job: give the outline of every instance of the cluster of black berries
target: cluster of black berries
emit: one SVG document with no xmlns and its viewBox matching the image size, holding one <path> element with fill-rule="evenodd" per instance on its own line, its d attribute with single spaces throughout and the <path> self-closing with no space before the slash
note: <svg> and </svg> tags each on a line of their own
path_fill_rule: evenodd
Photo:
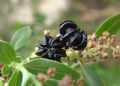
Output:
<svg viewBox="0 0 120 86">
<path fill-rule="evenodd" d="M 65 57 L 66 55 L 66 53 L 64 49 L 69 48 L 69 47 L 75 50 L 82 50 L 86 47 L 87 43 L 87 36 L 84 31 L 79 28 L 73 21 L 69 20 L 67 20 L 63 21 L 60 25 L 60 35 L 55 38 L 52 37 L 48 35 L 45 35 L 45 39 L 43 43 L 41 43 L 37 46 L 38 50 L 37 49 L 36 55 L 41 56 L 48 59 L 59 61 L 61 60 L 61 57 Z"/>
<path fill-rule="evenodd" d="M 48 35 L 45 35 L 45 39 L 43 43 L 41 43 L 37 46 L 38 50 L 36 51 L 36 55 L 41 56 L 48 59 L 53 60 L 60 61 L 61 57 L 65 57 L 66 55 L 65 50 L 61 48 L 65 47 L 64 46 L 62 42 L 61 44 L 60 37 L 56 37 L 55 39 L 52 37 Z"/>
</svg>

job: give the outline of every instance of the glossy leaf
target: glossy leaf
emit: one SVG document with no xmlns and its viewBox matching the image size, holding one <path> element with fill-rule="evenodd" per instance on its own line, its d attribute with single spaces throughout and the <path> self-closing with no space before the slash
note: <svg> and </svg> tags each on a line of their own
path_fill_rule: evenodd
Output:
<svg viewBox="0 0 120 86">
<path fill-rule="evenodd" d="M 22 76 L 20 71 L 16 70 L 15 70 L 8 83 L 8 86 L 21 86 L 21 82 Z"/>
<path fill-rule="evenodd" d="M 0 39 L 0 63 L 9 64 L 13 61 L 17 60 L 16 59 L 16 55 L 14 50 L 9 43 L 8 43 L 4 41 L 1 41 Z"/>
<path fill-rule="evenodd" d="M 17 50 L 19 49 L 24 45 L 31 35 L 31 29 L 30 28 L 26 26 L 27 27 L 24 27 L 15 32 L 15 33 L 12 37 L 11 42 L 10 40 L 11 45 L 15 48 L 13 49 Z"/>
<path fill-rule="evenodd" d="M 24 65 L 25 68 L 29 71 L 34 74 L 45 73 L 46 73 L 49 68 L 55 68 L 56 69 L 56 73 L 54 77 L 53 78 L 57 80 L 62 79 L 62 77 L 66 76 L 64 75 L 69 75 L 70 76 L 74 79 L 76 80 L 80 78 L 80 74 L 73 69 L 60 63 L 50 60 L 42 58 L 38 58 L 38 59 L 33 60 L 25 64 Z"/>
<path fill-rule="evenodd" d="M 81 65 L 81 72 L 83 76 L 83 77 L 88 84 L 90 86 L 104 86 L 103 82 L 101 80 L 98 76 L 91 68 L 86 65 Z"/>
<path fill-rule="evenodd" d="M 120 13 L 119 13 L 115 15 L 110 17 L 100 24 L 96 30 L 96 32 L 95 33 L 100 36 L 100 34 L 101 36 L 104 31 L 108 31 L 111 35 L 114 34 L 116 34 L 120 29 Z"/>
</svg>

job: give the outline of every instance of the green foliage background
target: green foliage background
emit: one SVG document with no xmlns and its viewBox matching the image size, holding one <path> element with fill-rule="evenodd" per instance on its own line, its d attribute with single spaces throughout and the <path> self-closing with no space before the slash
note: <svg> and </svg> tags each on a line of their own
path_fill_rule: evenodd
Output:
<svg viewBox="0 0 120 86">
<path fill-rule="evenodd" d="M 70 0 L 71 3 L 68 10 L 62 13 L 62 14 L 58 20 L 55 20 L 58 22 L 53 22 L 55 23 L 49 26 L 45 26 L 43 23 L 45 19 L 45 17 L 43 14 L 39 13 L 36 9 L 38 2 L 41 2 L 41 0 L 31 0 L 32 4 L 32 9 L 34 9 L 33 15 L 34 13 L 35 22 L 31 24 L 27 24 L 22 22 L 16 21 L 11 23 L 11 20 L 8 19 L 8 17 L 12 11 L 13 9 L 13 8 L 10 1 L 8 0 L 0 0 L 0 39 L 4 39 L 6 41 L 10 41 L 10 39 L 15 31 L 24 26 L 30 26 L 32 29 L 32 35 L 31 37 L 26 43 L 23 47 L 16 51 L 21 51 L 17 54 L 21 54 L 22 52 L 23 57 L 29 56 L 32 51 L 34 51 L 34 48 L 43 37 L 43 31 L 44 29 L 48 29 L 52 31 L 51 33 L 55 36 L 59 29 L 59 23 L 64 19 L 71 19 L 73 20 L 80 26 L 89 34 L 91 34 L 95 31 L 97 26 L 105 19 L 112 15 L 117 13 L 120 11 L 119 8 L 120 7 L 118 3 L 120 2 L 119 0 L 100 0 L 100 2 L 96 0 L 91 1 L 91 2 L 89 5 L 89 0 Z M 102 77 L 102 79 L 105 83 L 105 86 L 119 86 L 120 84 L 119 79 L 120 81 L 120 69 L 119 64 L 120 66 L 120 61 L 115 61 L 117 60 L 111 61 L 111 60 L 108 62 L 90 65 L 96 71 L 98 75 Z M 94 15 L 97 15 L 94 13 L 99 13 L 100 15 L 91 17 L 91 11 L 89 10 L 93 10 Z M 82 5 L 86 7 L 88 8 L 86 10 L 82 9 Z M 112 14 L 109 10 L 109 9 L 113 9 Z M 118 22 L 118 26 L 120 25 L 119 20 L 117 20 Z M 84 16 L 84 15 L 88 15 L 89 13 L 89 16 Z M 120 36 L 118 33 L 118 37 L 120 37 Z M 84 19 L 82 18 L 83 16 L 84 18 Z M 115 22 L 117 21 L 115 20 L 114 20 Z M 101 27 L 100 27 L 98 28 L 103 28 Z M 85 18 L 87 17 L 87 19 Z M 9 63 L 8 61 L 7 63 Z M 109 14 L 106 14 L 107 13 Z M 92 18 L 89 18 L 90 17 Z M 18 74 L 18 71 L 17 72 Z"/>
</svg>

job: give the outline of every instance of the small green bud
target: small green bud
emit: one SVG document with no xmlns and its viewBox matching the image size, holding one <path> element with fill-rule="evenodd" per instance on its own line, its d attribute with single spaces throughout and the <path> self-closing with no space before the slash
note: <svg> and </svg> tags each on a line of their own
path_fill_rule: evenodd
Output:
<svg viewBox="0 0 120 86">
<path fill-rule="evenodd" d="M 68 57 L 70 61 L 72 61 L 76 58 L 79 57 L 79 51 L 76 51 L 72 49 L 68 49 L 66 52 L 66 54 Z"/>
<path fill-rule="evenodd" d="M 7 65 L 3 65 L 2 70 L 1 68 L 2 76 L 7 77 L 9 77 L 10 76 L 12 72 L 11 68 Z"/>
</svg>

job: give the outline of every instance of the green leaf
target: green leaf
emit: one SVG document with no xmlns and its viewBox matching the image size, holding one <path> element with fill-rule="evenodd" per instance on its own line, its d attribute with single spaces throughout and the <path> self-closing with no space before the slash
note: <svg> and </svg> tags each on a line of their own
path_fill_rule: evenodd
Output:
<svg viewBox="0 0 120 86">
<path fill-rule="evenodd" d="M 104 86 L 103 82 L 102 82 L 98 76 L 91 68 L 86 65 L 82 65 L 81 63 L 81 72 L 85 81 L 90 85 L 88 86 Z"/>
<path fill-rule="evenodd" d="M 16 56 L 16 62 L 20 63 L 21 62 L 23 57 L 19 56 Z"/>
<path fill-rule="evenodd" d="M 33 85 L 34 86 L 42 86 L 42 84 L 36 79 L 34 75 L 31 75 L 31 81 Z"/>
<path fill-rule="evenodd" d="M 16 64 L 16 69 L 20 71 L 21 71 L 22 75 L 22 77 L 21 86 L 28 86 L 28 82 L 30 81 L 31 74 L 24 68 L 22 64 Z"/>
<path fill-rule="evenodd" d="M 20 71 L 17 70 L 16 69 L 8 82 L 8 86 L 21 86 L 22 75 Z"/>
<path fill-rule="evenodd" d="M 22 80 L 22 85 L 20 86 L 27 86 L 28 81 L 30 80 L 30 76 L 29 73 L 25 72 L 22 72 L 22 77 L 23 75 Z"/>
<path fill-rule="evenodd" d="M 0 63 L 9 64 L 13 61 L 15 61 L 16 57 L 16 55 L 14 50 L 9 43 L 8 43 L 4 41 L 1 41 L 0 39 Z"/>
<path fill-rule="evenodd" d="M 8 75 L 8 77 L 11 73 L 12 72 L 10 67 L 9 66 L 5 64 L 5 66 L 4 64 L 1 70 L 3 76 L 4 75 Z"/>
<path fill-rule="evenodd" d="M 101 36 L 104 31 L 108 31 L 111 35 L 114 34 L 116 34 L 120 29 L 120 13 L 119 13 L 115 15 L 110 17 L 100 24 L 96 30 L 96 32 L 95 33 L 100 36 L 100 34 Z"/>
<path fill-rule="evenodd" d="M 56 69 L 55 76 L 53 78 L 57 80 L 62 79 L 62 77 L 64 77 L 66 75 L 70 76 L 75 80 L 79 79 L 80 78 L 80 74 L 78 72 L 71 68 L 60 63 L 50 60 L 42 58 L 38 58 L 38 59 L 33 60 L 25 64 L 24 65 L 25 68 L 30 72 L 34 74 L 45 73 L 46 73 L 49 68 L 55 68 Z"/>
<path fill-rule="evenodd" d="M 26 26 L 27 27 L 24 27 L 15 32 L 15 33 L 12 37 L 11 41 L 10 42 L 11 44 L 14 48 L 16 50 L 20 49 L 26 42 L 29 38 L 31 36 L 31 32 L 32 32 L 30 28 Z"/>
<path fill-rule="evenodd" d="M 22 75 L 22 77 L 21 86 L 42 86 L 41 83 L 39 83 L 36 79 L 35 75 L 32 74 L 25 69 L 22 64 L 16 64 L 16 69 L 20 71 L 21 71 Z"/>
<path fill-rule="evenodd" d="M 54 79 L 51 79 L 47 80 L 44 84 L 44 86 L 58 86 L 58 82 L 60 81 Z"/>
</svg>

